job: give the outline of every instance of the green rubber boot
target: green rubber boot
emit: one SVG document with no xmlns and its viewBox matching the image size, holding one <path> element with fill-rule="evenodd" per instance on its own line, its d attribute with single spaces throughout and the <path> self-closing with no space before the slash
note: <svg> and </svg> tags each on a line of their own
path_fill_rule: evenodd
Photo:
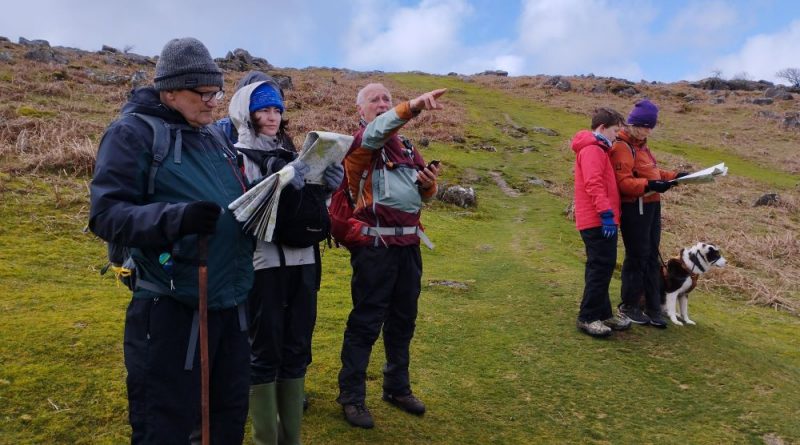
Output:
<svg viewBox="0 0 800 445">
<path fill-rule="evenodd" d="M 279 431 L 278 438 L 279 445 L 300 445 L 301 432 L 301 424 L 303 413 L 304 383 L 304 378 L 295 379 L 279 380 L 277 383 L 277 395 L 279 422 L 278 427 Z"/>
<path fill-rule="evenodd" d="M 253 440 L 256 445 L 276 445 L 278 441 L 277 403 L 276 390 L 276 383 L 272 382 L 266 384 L 252 385 L 250 388 L 249 411 L 252 421 L 252 432 Z"/>
</svg>

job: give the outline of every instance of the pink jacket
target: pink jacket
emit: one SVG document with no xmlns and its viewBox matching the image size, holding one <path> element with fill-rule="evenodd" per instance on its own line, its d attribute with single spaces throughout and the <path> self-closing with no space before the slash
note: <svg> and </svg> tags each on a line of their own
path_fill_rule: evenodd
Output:
<svg viewBox="0 0 800 445">
<path fill-rule="evenodd" d="M 619 225 L 620 217 L 620 197 L 617 186 L 616 177 L 608 153 L 610 147 L 596 137 L 591 131 L 581 130 L 573 137 L 571 147 L 576 154 L 574 192 L 576 228 L 581 230 L 602 226 L 599 214 L 608 209 L 613 210 L 615 222 Z"/>
</svg>

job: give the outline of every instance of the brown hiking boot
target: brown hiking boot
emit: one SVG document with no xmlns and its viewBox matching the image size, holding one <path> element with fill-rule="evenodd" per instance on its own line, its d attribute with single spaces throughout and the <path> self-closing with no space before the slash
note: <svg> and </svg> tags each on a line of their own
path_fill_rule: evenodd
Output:
<svg viewBox="0 0 800 445">
<path fill-rule="evenodd" d="M 356 404 L 347 404 L 343 405 L 343 410 L 345 418 L 352 426 L 369 429 L 374 427 L 374 422 L 370 412 L 364 403 L 358 403 Z"/>
<path fill-rule="evenodd" d="M 410 393 L 407 395 L 394 395 L 384 392 L 382 399 L 400 408 L 409 413 L 417 415 L 423 415 L 426 410 L 424 403 L 420 400 Z"/>
</svg>

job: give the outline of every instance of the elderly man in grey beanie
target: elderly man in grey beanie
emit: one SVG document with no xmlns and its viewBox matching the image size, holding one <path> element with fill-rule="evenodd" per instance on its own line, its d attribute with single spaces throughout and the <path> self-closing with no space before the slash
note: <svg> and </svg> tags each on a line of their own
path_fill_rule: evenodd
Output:
<svg viewBox="0 0 800 445">
<path fill-rule="evenodd" d="M 253 239 L 244 233 L 232 214 L 223 210 L 246 190 L 232 147 L 223 134 L 210 125 L 213 111 L 223 97 L 223 75 L 204 45 L 194 38 L 173 39 L 166 44 L 157 63 L 154 86 L 135 89 L 122 109 L 122 115 L 108 127 L 99 146 L 91 192 L 90 229 L 111 245 L 126 246 L 135 265 L 136 278 L 125 321 L 124 348 L 132 444 L 188 443 L 190 435 L 200 424 L 200 375 L 198 338 L 198 237 L 208 237 L 208 332 L 211 375 L 210 390 L 211 444 L 241 444 L 247 413 L 249 382 L 249 350 L 245 304 L 253 279 Z"/>
</svg>

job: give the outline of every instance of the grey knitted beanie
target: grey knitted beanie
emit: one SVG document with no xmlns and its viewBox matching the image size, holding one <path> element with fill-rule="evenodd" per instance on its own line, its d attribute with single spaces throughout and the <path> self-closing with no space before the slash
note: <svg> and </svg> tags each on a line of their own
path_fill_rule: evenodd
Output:
<svg viewBox="0 0 800 445">
<path fill-rule="evenodd" d="M 223 89 L 223 77 L 222 72 L 211 57 L 209 52 L 202 42 L 194 38 L 188 38 L 172 39 L 165 45 L 157 62 L 154 83 L 155 89 L 159 91 L 187 89 L 192 89 L 203 86 L 217 86 Z"/>
</svg>

